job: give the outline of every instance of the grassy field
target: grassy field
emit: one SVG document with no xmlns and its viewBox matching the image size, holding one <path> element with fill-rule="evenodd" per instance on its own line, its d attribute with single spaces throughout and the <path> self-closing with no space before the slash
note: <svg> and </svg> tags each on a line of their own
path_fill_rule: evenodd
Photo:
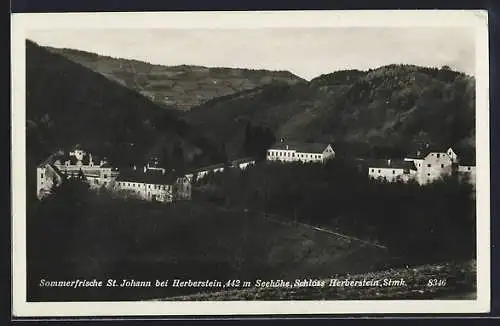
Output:
<svg viewBox="0 0 500 326">
<path fill-rule="evenodd" d="M 381 271 L 352 275 L 332 275 L 331 279 L 350 280 L 381 280 L 379 286 L 352 287 L 346 286 L 330 286 L 330 279 L 325 279 L 325 287 L 258 288 L 254 287 L 242 289 L 167 298 L 161 300 L 182 301 L 254 300 L 372 300 L 395 299 L 409 299 L 416 300 L 421 299 L 466 300 L 474 300 L 476 296 L 476 261 L 462 263 L 447 263 Z M 406 284 L 402 285 L 384 286 L 384 280 L 404 280 Z"/>
<path fill-rule="evenodd" d="M 40 278 L 52 279 L 82 278 L 104 280 L 110 278 L 144 280 L 188 279 L 195 280 L 216 279 L 222 281 L 233 279 L 322 278 L 335 274 L 371 272 L 387 260 L 385 249 L 346 240 L 327 233 L 314 230 L 305 226 L 291 224 L 287 225 L 267 220 L 260 215 L 229 212 L 204 203 L 181 202 L 170 205 L 139 202 L 126 202 L 96 198 L 94 202 L 86 208 L 85 218 L 80 219 L 70 235 L 66 265 L 65 272 L 58 275 L 41 275 L 33 271 L 29 272 L 31 283 L 31 297 L 37 300 L 47 299 L 56 300 L 132 300 L 192 294 L 201 290 L 188 288 L 111 288 L 89 289 L 56 289 L 40 288 L 36 286 Z"/>
</svg>

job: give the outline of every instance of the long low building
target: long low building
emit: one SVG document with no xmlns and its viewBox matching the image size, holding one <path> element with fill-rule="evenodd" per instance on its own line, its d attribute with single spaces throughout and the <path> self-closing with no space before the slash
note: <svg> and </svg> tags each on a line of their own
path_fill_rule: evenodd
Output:
<svg viewBox="0 0 500 326">
<path fill-rule="evenodd" d="M 267 151 L 266 160 L 270 161 L 291 162 L 301 162 L 305 163 L 324 162 L 335 157 L 335 152 L 331 144 L 306 142 L 302 143 L 298 142 L 281 141 L 276 143 L 270 148 Z"/>
<path fill-rule="evenodd" d="M 128 196 L 150 201 L 166 202 L 170 202 L 178 200 L 187 200 L 191 199 L 191 181 L 185 176 L 177 176 L 169 174 L 165 174 L 155 171 L 138 171 L 140 172 L 132 171 L 128 173 L 122 173 L 116 180 L 114 184 L 113 191 Z"/>
<path fill-rule="evenodd" d="M 382 179 L 386 180 L 390 182 L 396 182 L 398 181 L 407 182 L 411 180 L 414 180 L 417 173 L 417 169 L 413 162 L 406 161 L 402 160 L 393 160 L 390 159 L 386 160 L 381 160 L 377 163 L 373 162 L 374 164 L 368 168 L 369 177 L 373 179 Z"/>
<path fill-rule="evenodd" d="M 228 168 L 237 168 L 243 170 L 255 164 L 256 160 L 250 157 L 242 158 L 234 160 L 227 164 L 223 163 L 207 166 L 195 169 L 185 175 L 188 179 L 192 181 L 194 179 L 199 180 L 204 178 L 210 173 L 217 173 L 225 171 Z"/>
</svg>

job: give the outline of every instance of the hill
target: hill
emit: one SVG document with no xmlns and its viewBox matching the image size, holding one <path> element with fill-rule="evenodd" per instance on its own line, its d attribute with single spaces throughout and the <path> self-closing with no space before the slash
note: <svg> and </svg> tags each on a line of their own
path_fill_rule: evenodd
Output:
<svg viewBox="0 0 500 326">
<path fill-rule="evenodd" d="M 92 71 L 57 54 L 52 53 L 30 41 L 26 41 L 26 102 L 28 170 L 33 173 L 33 167 L 55 150 L 79 144 L 92 151 L 108 157 L 111 162 L 118 167 L 146 160 L 150 155 L 166 152 L 173 152 L 175 148 L 181 148 L 179 160 L 187 162 L 217 154 L 217 149 L 213 149 L 208 142 L 186 123 L 167 110 L 163 109 L 136 92 L 110 81 L 103 76 Z"/>
<path fill-rule="evenodd" d="M 287 71 L 277 71 L 224 68 L 212 68 L 200 66 L 181 65 L 177 66 L 165 66 L 152 64 L 140 61 L 109 57 L 78 50 L 46 47 L 46 49 L 54 53 L 60 54 L 124 86 L 134 90 L 151 99 L 162 106 L 168 108 L 176 108 L 182 110 L 188 110 L 192 107 L 203 103 L 210 99 L 231 94 L 276 82 L 282 82 L 292 84 L 303 80 Z"/>
<path fill-rule="evenodd" d="M 244 138 L 243 134 L 246 124 L 266 126 L 274 133 L 276 139 L 283 137 L 291 140 L 336 142 L 341 148 L 343 144 L 351 150 L 358 146 L 361 152 L 370 152 L 374 146 L 394 147 L 407 151 L 426 143 L 438 146 L 452 145 L 472 149 L 475 141 L 475 81 L 473 77 L 443 67 L 439 69 L 405 65 L 390 65 L 367 71 L 349 70 L 323 75 L 308 82 L 302 82 L 291 85 L 272 85 L 215 99 L 193 109 L 185 119 L 217 141 L 228 140 L 228 150 L 231 155 L 241 155 Z"/>
</svg>

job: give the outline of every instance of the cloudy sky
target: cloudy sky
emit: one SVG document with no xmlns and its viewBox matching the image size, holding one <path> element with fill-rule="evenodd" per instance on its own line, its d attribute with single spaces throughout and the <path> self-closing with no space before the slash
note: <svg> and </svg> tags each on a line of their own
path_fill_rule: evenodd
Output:
<svg viewBox="0 0 500 326">
<path fill-rule="evenodd" d="M 177 65 L 184 64 L 214 67 L 239 67 L 255 69 L 287 70 L 308 80 L 322 74 L 345 69 L 366 69 L 379 67 L 386 64 L 399 63 L 439 67 L 446 64 L 453 69 L 474 75 L 475 68 L 474 47 L 474 30 L 461 27 L 399 27 L 395 28 L 379 27 L 324 27 L 320 28 L 264 28 L 242 29 L 132 29 L 31 30 L 26 37 L 41 45 L 72 48 L 117 57 L 134 59 L 162 65 Z"/>
</svg>

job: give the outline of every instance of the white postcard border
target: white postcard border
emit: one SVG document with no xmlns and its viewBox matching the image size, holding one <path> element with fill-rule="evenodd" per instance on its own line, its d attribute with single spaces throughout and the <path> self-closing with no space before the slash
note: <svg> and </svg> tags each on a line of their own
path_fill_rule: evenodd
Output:
<svg viewBox="0 0 500 326">
<path fill-rule="evenodd" d="M 367 313 L 471 313 L 488 312 L 490 308 L 490 230 L 489 101 L 488 16 L 485 10 L 467 11 L 463 10 L 449 11 L 430 10 L 408 11 L 401 10 L 381 11 L 294 11 L 242 12 L 108 13 L 68 13 L 12 14 L 12 47 L 11 51 L 12 65 L 12 267 L 12 312 L 15 317 L 118 316 L 189 315 L 243 315 Z M 31 29 L 43 29 L 162 28 L 232 28 L 294 27 L 298 28 L 319 27 L 350 27 L 405 27 L 424 26 L 428 27 L 461 26 L 474 28 L 476 32 L 476 83 L 477 219 L 477 300 L 421 300 L 355 301 L 254 301 L 187 302 L 26 302 L 26 229 L 25 120 L 25 48 L 26 32 Z"/>
</svg>

